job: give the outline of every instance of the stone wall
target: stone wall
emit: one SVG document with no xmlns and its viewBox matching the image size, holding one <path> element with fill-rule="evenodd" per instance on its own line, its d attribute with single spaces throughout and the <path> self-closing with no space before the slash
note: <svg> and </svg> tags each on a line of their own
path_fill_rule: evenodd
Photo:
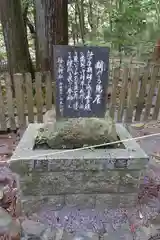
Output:
<svg viewBox="0 0 160 240">
<path fill-rule="evenodd" d="M 94 171 L 74 172 L 55 172 L 31 173 L 28 175 L 24 175 L 21 179 L 21 189 L 24 196 L 31 195 L 36 196 L 40 194 L 44 196 L 49 195 L 67 194 L 82 193 L 89 193 L 87 194 L 96 193 L 128 193 L 137 192 L 139 182 L 140 172 L 138 171 L 124 172 L 120 171 Z"/>
<path fill-rule="evenodd" d="M 127 207 L 133 207 L 136 203 L 138 192 L 138 188 L 141 176 L 148 162 L 148 156 L 143 152 L 135 141 L 127 142 L 124 144 L 126 149 L 102 149 L 68 152 L 61 154 L 56 150 L 55 151 L 51 150 L 33 150 L 34 140 L 39 125 L 34 124 L 29 126 L 14 154 L 11 160 L 11 169 L 19 175 L 20 188 L 22 193 L 23 208 L 25 212 L 35 212 L 44 206 L 51 206 L 56 209 L 65 205 L 69 206 L 88 207 L 90 208 L 95 207 L 113 208 L 118 206 Z M 119 137 L 125 139 L 131 137 L 124 127 L 119 124 L 117 130 L 119 133 Z M 48 152 L 50 156 L 47 157 Z"/>
<path fill-rule="evenodd" d="M 113 171 L 110 170 L 106 171 L 77 171 L 45 172 L 34 171 L 27 173 L 21 172 L 20 177 L 20 186 L 22 193 L 23 205 L 23 209 L 27 212 L 31 210 L 30 208 L 33 207 L 33 212 L 44 205 L 51 205 L 57 209 L 57 204 L 63 205 L 83 207 L 85 206 L 90 208 L 103 206 L 104 208 L 122 206 L 130 207 L 135 205 L 137 200 L 138 187 L 140 182 L 141 175 L 141 171 L 137 170 L 131 171 L 115 170 Z"/>
</svg>

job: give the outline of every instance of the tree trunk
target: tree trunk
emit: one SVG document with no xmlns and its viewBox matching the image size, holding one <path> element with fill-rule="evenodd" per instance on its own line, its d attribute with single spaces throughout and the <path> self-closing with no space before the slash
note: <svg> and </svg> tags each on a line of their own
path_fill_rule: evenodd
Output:
<svg viewBox="0 0 160 240">
<path fill-rule="evenodd" d="M 38 70 L 43 71 L 48 71 L 49 69 L 49 58 L 47 42 L 46 30 L 45 21 L 45 1 L 43 0 L 35 0 L 35 14 L 36 32 L 36 65 Z"/>
<path fill-rule="evenodd" d="M 7 53 L 9 70 L 11 75 L 20 72 L 20 73 L 29 72 L 33 73 L 33 70 L 29 52 L 27 38 L 25 30 L 24 22 L 22 14 L 21 4 L 20 0 L 1 0 L 0 3 L 0 14 L 3 31 L 4 39 Z"/>
<path fill-rule="evenodd" d="M 53 55 L 53 45 L 68 45 L 68 0 L 45 0 L 46 4 L 46 10 L 45 14 L 46 20 L 46 31 L 48 43 L 49 51 L 50 66 L 52 71 L 53 71 L 53 60 L 54 62 Z"/>
<path fill-rule="evenodd" d="M 50 69 L 53 73 L 53 45 L 68 45 L 68 1 L 66 0 L 35 0 L 36 10 L 36 15 L 37 37 L 37 41 L 39 54 L 39 58 L 40 66 L 46 70 Z"/>
<path fill-rule="evenodd" d="M 74 20 L 75 24 L 75 28 L 76 40 L 78 44 L 79 40 L 79 36 L 82 36 L 80 35 L 82 34 L 79 35 L 79 32 L 81 32 L 80 29 L 78 21 L 78 17 L 79 17 L 77 8 L 77 4 L 75 2 L 75 22 Z"/>
<path fill-rule="evenodd" d="M 80 2 L 80 4 L 78 0 L 76 0 L 76 6 L 78 14 L 79 20 L 80 31 L 82 43 L 85 44 L 85 28 L 84 13 L 84 1 L 82 0 Z"/>
<path fill-rule="evenodd" d="M 88 19 L 88 21 L 91 31 L 89 35 L 90 39 L 90 41 L 93 41 L 96 37 L 96 33 L 98 28 L 95 23 L 94 19 L 93 8 L 94 10 L 93 1 L 91 0 L 89 0 L 88 4 L 89 4 Z M 98 20 L 98 17 L 97 18 Z"/>
<path fill-rule="evenodd" d="M 22 14 L 24 23 L 25 37 L 27 40 L 27 45 L 28 45 L 27 30 L 27 25 L 29 29 L 31 34 L 33 35 L 31 36 L 35 38 L 35 30 L 33 26 L 31 26 L 30 22 L 27 16 L 28 14 L 29 3 L 26 3 L 26 5 Z M 30 70 L 32 77 L 32 79 L 35 79 L 34 69 L 31 58 L 29 51 L 29 46 L 26 48 L 28 48 L 29 58 L 30 66 Z"/>
</svg>

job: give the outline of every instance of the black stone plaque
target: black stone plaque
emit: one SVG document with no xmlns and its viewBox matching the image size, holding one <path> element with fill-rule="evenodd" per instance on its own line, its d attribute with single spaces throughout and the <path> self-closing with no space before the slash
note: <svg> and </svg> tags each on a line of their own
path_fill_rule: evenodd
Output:
<svg viewBox="0 0 160 240">
<path fill-rule="evenodd" d="M 54 59 L 54 69 L 56 81 L 56 113 L 58 117 L 70 118 L 85 117 L 104 117 L 106 109 L 106 96 L 108 81 L 109 55 L 109 48 L 105 47 L 86 47 L 64 46 L 57 45 L 53 47 Z"/>
</svg>

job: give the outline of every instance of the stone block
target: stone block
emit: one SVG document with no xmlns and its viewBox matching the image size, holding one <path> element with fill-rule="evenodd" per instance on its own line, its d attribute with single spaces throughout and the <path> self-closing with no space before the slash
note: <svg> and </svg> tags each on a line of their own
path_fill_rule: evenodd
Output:
<svg viewBox="0 0 160 240">
<path fill-rule="evenodd" d="M 48 174 L 44 173 L 31 173 L 28 175 L 26 175 L 20 183 L 21 190 L 22 190 L 24 196 L 31 195 L 35 196 L 40 195 L 50 195 L 63 194 L 86 193 L 90 193 L 105 192 L 103 193 L 112 192 L 117 192 L 119 181 L 119 175 L 117 171 L 103 171 L 93 172 L 89 171 L 87 172 L 49 172 Z"/>
<path fill-rule="evenodd" d="M 79 232 L 81 233 L 76 233 L 73 239 L 74 240 L 79 240 L 77 239 L 86 240 L 99 240 L 99 235 L 97 233 L 89 232 Z"/>
<path fill-rule="evenodd" d="M 92 194 L 93 195 L 89 194 L 69 194 L 71 195 L 66 195 L 65 198 L 65 202 L 66 206 L 73 207 L 77 207 L 81 209 L 84 208 L 94 208 L 95 206 L 96 199 L 96 195 Z"/>
<path fill-rule="evenodd" d="M 135 140 L 132 140 L 124 142 L 124 148 L 119 148 L 115 149 L 111 148 L 103 149 L 98 149 L 92 150 L 88 149 L 76 151 L 43 150 L 34 150 L 34 141 L 39 129 L 44 125 L 42 124 L 30 124 L 24 134 L 13 155 L 10 162 L 11 168 L 13 171 L 22 175 L 22 174 L 34 171 L 42 172 L 67 171 L 77 171 L 100 170 L 117 169 L 139 170 L 144 169 L 148 162 L 149 158 L 140 147 Z M 116 128 L 117 134 L 120 140 L 133 138 L 122 124 L 116 124 Z"/>
<path fill-rule="evenodd" d="M 116 231 L 109 233 L 105 233 L 101 239 L 106 240 L 118 240 L 123 239 L 128 240 L 132 240 L 134 239 L 132 233 L 128 231 L 129 232 L 125 232 L 118 230 L 120 231 Z"/>
<path fill-rule="evenodd" d="M 96 199 L 96 208 L 112 208 L 123 207 L 127 208 L 134 207 L 137 201 L 138 195 L 137 193 L 120 194 L 120 193 L 118 194 L 97 194 Z"/>
<path fill-rule="evenodd" d="M 33 172 L 27 175 L 27 174 L 20 178 L 20 186 L 24 195 L 34 195 L 32 196 L 41 195 L 54 195 L 59 194 L 90 193 L 114 193 L 118 192 L 127 193 L 137 192 L 139 183 L 140 173 L 139 171 L 132 171 L 128 172 L 124 171 L 111 171 L 91 171 L 75 172 L 77 171 L 71 172 L 48 172 L 50 173 Z"/>
<path fill-rule="evenodd" d="M 139 226 L 141 227 L 137 228 L 134 234 L 135 240 L 159 240 L 160 238 L 160 229 L 157 229 L 154 225 L 150 224 L 149 225 L 148 227 L 144 226 Z"/>
<path fill-rule="evenodd" d="M 26 220 L 22 222 L 22 227 L 23 235 L 25 235 L 27 237 L 32 237 L 34 239 L 35 237 L 39 238 L 38 237 L 40 238 L 43 234 L 46 229 L 46 226 L 45 225 L 40 223 L 41 222 L 37 222 L 30 220 Z"/>
<path fill-rule="evenodd" d="M 66 204 L 71 205 L 85 205 L 92 206 L 96 195 L 96 206 L 100 205 L 113 206 L 118 204 L 121 206 L 133 206 L 137 199 L 137 193 L 141 172 L 148 165 L 149 158 L 134 140 L 124 142 L 122 148 L 112 149 L 114 148 L 100 149 L 87 149 L 75 151 L 44 150 L 34 150 L 34 141 L 39 129 L 44 124 L 30 124 L 25 132 L 10 161 L 10 166 L 12 170 L 19 175 L 19 180 L 22 193 L 22 199 L 26 199 L 23 203 L 23 208 L 29 210 L 29 205 L 34 210 L 46 203 L 46 198 L 52 199 L 50 198 L 57 196 L 66 200 Z M 116 128 L 117 134 L 120 140 L 133 138 L 122 124 L 116 124 Z M 85 200 L 84 194 L 88 197 L 92 195 L 91 199 L 89 201 Z M 40 199 L 33 201 L 33 198 Z"/>
<path fill-rule="evenodd" d="M 119 174 L 120 179 L 119 182 L 118 192 L 123 193 L 132 193 L 137 192 L 139 187 L 141 176 L 141 171 L 120 171 Z"/>
<path fill-rule="evenodd" d="M 50 207 L 54 210 L 58 210 L 62 208 L 64 208 L 63 207 L 65 203 L 65 197 L 63 196 L 58 195 L 54 195 L 52 196 L 28 196 L 24 198 L 22 196 L 22 201 L 21 199 L 22 204 L 22 208 L 24 213 L 29 216 L 30 215 L 34 213 L 36 213 L 40 211 L 44 207 Z"/>
</svg>

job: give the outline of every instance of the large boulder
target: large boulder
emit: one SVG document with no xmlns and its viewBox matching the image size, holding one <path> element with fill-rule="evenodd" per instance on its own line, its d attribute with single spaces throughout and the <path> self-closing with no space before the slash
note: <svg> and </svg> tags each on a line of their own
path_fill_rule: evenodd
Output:
<svg viewBox="0 0 160 240">
<path fill-rule="evenodd" d="M 106 143 L 118 140 L 115 126 L 114 122 L 110 116 L 106 114 L 105 118 L 82 118 L 70 119 L 58 121 L 54 124 L 48 124 L 39 130 L 38 134 L 35 140 L 35 147 L 39 148 L 46 146 L 52 149 L 63 149 L 61 148 L 71 149 L 80 147 L 93 145 Z"/>
</svg>

